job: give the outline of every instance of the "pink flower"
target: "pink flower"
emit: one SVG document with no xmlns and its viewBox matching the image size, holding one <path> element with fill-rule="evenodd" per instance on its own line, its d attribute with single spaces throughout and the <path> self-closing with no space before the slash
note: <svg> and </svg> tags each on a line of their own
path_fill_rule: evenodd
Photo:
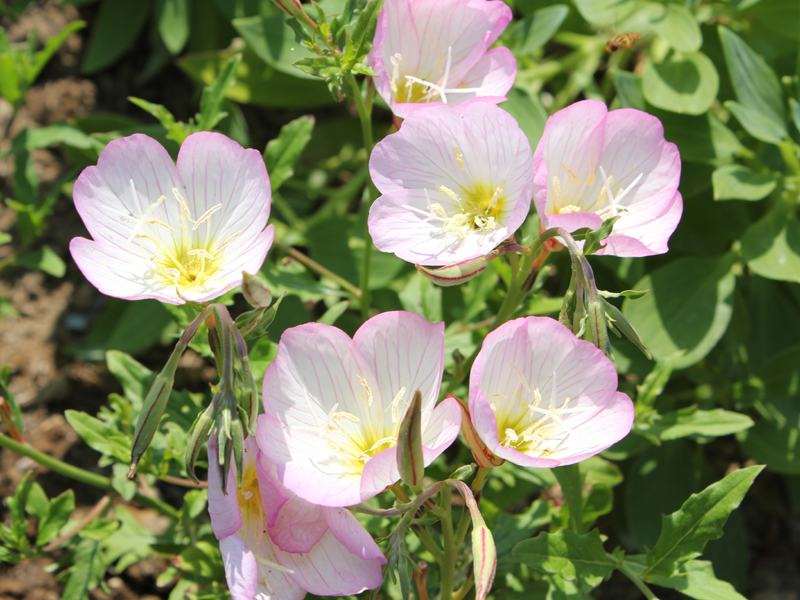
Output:
<svg viewBox="0 0 800 600">
<path fill-rule="evenodd" d="M 468 0 L 386 0 L 378 19 L 376 33 L 369 61 L 378 75 L 375 81 L 377 90 L 397 117 L 404 118 L 424 104 L 454 106 L 476 98 L 494 103 L 505 100 L 504 94 L 513 86 L 516 75 L 516 60 L 507 48 L 488 49 L 510 22 L 512 15 L 510 8 L 502 1 Z"/>
<path fill-rule="evenodd" d="M 591 343 L 577 338 L 559 322 L 547 317 L 527 317 L 508 322 L 486 336 L 481 350 L 472 367 L 470 379 L 469 408 L 475 430 L 492 453 L 513 463 L 530 467 L 553 467 L 572 464 L 593 456 L 625 437 L 631 430 L 635 409 L 628 396 L 617 391 L 617 374 L 611 361 Z"/>
<path fill-rule="evenodd" d="M 557 112 L 548 119 L 543 136 L 534 155 L 534 201 L 545 228 L 562 227 L 571 232 L 585 227 L 596 228 L 607 218 L 620 215 L 606 246 L 597 253 L 621 256 L 645 256 L 668 252 L 667 242 L 679 222 L 682 212 L 682 197 L 677 190 L 680 178 L 680 158 L 676 145 L 665 141 L 661 123 L 656 117 L 635 109 L 621 109 L 609 112 L 603 102 L 585 99 Z"/>
<path fill-rule="evenodd" d="M 415 112 L 405 120 L 400 131 L 389 136 L 377 144 L 370 158 L 370 176 L 383 195 L 374 202 L 369 215 L 369 232 L 377 248 L 385 252 L 392 252 L 404 260 L 423 265 L 448 265 L 485 255 L 513 233 L 522 223 L 529 213 L 533 182 L 530 166 L 532 155 L 528 140 L 513 118 L 499 107 L 485 103 L 474 103 L 460 113 L 446 105 Z"/>
<path fill-rule="evenodd" d="M 436 406 L 443 372 L 444 354 L 444 325 L 428 323 L 423 317 L 408 312 L 387 312 L 369 319 L 356 333 L 352 340 L 341 330 L 327 325 L 311 323 L 289 329 L 282 335 L 276 359 L 268 366 L 263 385 L 263 399 L 266 414 L 260 422 L 257 436 L 260 449 L 276 464 L 282 483 L 302 499 L 325 506 L 344 506 L 355 505 L 375 496 L 400 479 L 396 445 L 400 423 L 417 389 L 422 395 L 422 442 L 425 466 L 429 464 L 453 442 L 460 428 L 460 410 L 455 400 L 446 400 Z"/>
<path fill-rule="evenodd" d="M 271 194 L 269 181 L 263 159 L 257 150 L 244 149 L 237 143 L 218 133 L 201 132 L 188 136 L 181 147 L 176 166 L 164 148 L 152 138 L 139 134 L 109 142 L 95 166 L 86 168 L 76 182 L 73 193 L 76 208 L 93 239 L 75 238 L 69 243 L 72 256 L 86 278 L 105 295 L 131 300 L 153 298 L 172 304 L 212 300 L 241 283 L 243 270 L 254 274 L 260 269 L 274 237 L 274 227 L 266 227 L 269 214 Z"/>
<path fill-rule="evenodd" d="M 221 492 L 217 445 L 213 435 L 209 442 L 209 511 L 214 532 L 219 541 L 232 600 L 301 600 L 308 592 L 319 595 L 332 596 L 356 594 L 380 586 L 383 580 L 382 565 L 387 562 L 379 547 L 351 513 L 345 509 L 321 507 L 304 501 L 282 486 L 276 477 L 276 469 L 259 450 L 252 436 L 245 441 L 243 484 L 237 491 L 234 465 L 229 473 L 225 495 Z"/>
</svg>

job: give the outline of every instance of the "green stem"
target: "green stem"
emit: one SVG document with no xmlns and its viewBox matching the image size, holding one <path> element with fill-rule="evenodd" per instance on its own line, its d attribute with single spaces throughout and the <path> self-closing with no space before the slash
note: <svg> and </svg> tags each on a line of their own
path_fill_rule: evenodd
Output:
<svg viewBox="0 0 800 600">
<path fill-rule="evenodd" d="M 650 589 L 641 579 L 641 578 L 622 562 L 620 562 L 617 567 L 625 576 L 629 578 L 644 595 L 649 600 L 659 600 L 657 596 Z M 613 560 L 617 560 L 613 556 L 609 555 Z"/>
<path fill-rule="evenodd" d="M 471 521 L 471 517 L 468 508 L 464 506 L 455 534 L 455 544 L 456 548 L 460 548 L 463 543 Z"/>
<path fill-rule="evenodd" d="M 366 197 L 363 230 L 364 245 L 361 284 L 362 295 L 361 302 L 362 319 L 366 321 L 369 317 L 370 300 L 369 284 L 372 244 L 368 229 L 368 211 L 374 197 L 372 184 L 368 184 L 365 190 Z M 360 87 L 354 75 L 350 72 L 349 81 L 353 92 L 353 96 L 360 119 L 365 150 L 369 159 L 374 145 L 371 118 L 371 101 L 369 108 L 365 104 Z"/>
<path fill-rule="evenodd" d="M 800 176 L 800 161 L 797 156 L 796 151 L 797 145 L 791 140 L 787 140 L 777 145 L 780 151 L 784 161 L 791 172 L 796 176 Z"/>
<path fill-rule="evenodd" d="M 309 269 L 321 275 L 329 278 L 336 282 L 341 287 L 351 293 L 357 298 L 362 297 L 362 291 L 358 288 L 346 280 L 295 249 L 276 240 L 273 245 L 293 257 Z"/>
<path fill-rule="evenodd" d="M 422 544 L 434 558 L 437 563 L 441 564 L 444 559 L 444 554 L 435 541 L 425 526 L 412 526 L 412 529 Z"/>
<path fill-rule="evenodd" d="M 37 450 L 27 443 L 19 443 L 5 435 L 0 434 L 0 445 L 22 456 L 29 458 L 53 471 L 76 480 L 105 490 L 113 494 L 117 494 L 108 478 L 90 472 L 68 464 Z M 176 509 L 160 500 L 145 496 L 137 492 L 130 501 L 155 509 L 176 521 L 180 515 Z"/>
<path fill-rule="evenodd" d="M 452 600 L 455 580 L 455 574 L 456 560 L 459 548 L 455 543 L 455 538 L 453 529 L 451 499 L 451 491 L 448 487 L 441 491 L 441 500 L 442 508 L 446 513 L 445 517 L 441 520 L 444 551 L 444 557 L 440 564 L 440 583 L 441 587 L 440 600 Z M 465 512 L 468 512 L 465 506 Z"/>
</svg>

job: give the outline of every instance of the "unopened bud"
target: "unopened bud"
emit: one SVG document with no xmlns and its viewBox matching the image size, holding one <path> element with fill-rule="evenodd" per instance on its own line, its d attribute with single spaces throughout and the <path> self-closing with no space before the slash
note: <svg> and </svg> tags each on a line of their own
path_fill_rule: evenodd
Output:
<svg viewBox="0 0 800 600">
<path fill-rule="evenodd" d="M 179 360 L 198 330 L 203 321 L 211 311 L 211 306 L 202 312 L 189 324 L 181 336 L 163 370 L 156 377 L 143 403 L 136 425 L 131 455 L 131 462 L 128 477 L 132 478 L 135 474 L 139 461 L 149 445 L 158 427 L 172 391 L 173 383 Z"/>
<path fill-rule="evenodd" d="M 241 285 L 241 289 L 245 298 L 250 305 L 255 308 L 268 308 L 272 301 L 272 294 L 265 282 L 256 276 L 243 272 L 243 280 Z"/>
<path fill-rule="evenodd" d="M 650 352 L 633 327 L 618 308 L 604 299 L 603 301 L 606 317 L 609 321 L 609 325 L 617 330 L 627 337 L 639 350 L 643 352 L 648 359 L 653 359 Z"/>
<path fill-rule="evenodd" d="M 231 462 L 232 439 L 231 422 L 231 415 L 229 407 L 224 407 L 218 416 L 217 421 L 217 447 L 219 448 L 218 459 L 218 465 L 209 465 L 209 468 L 218 468 L 220 473 L 220 479 L 223 495 L 227 495 L 226 483 L 228 480 L 228 474 Z"/>
<path fill-rule="evenodd" d="M 0 419 L 6 426 L 12 438 L 21 443 L 25 442 L 17 426 L 17 421 L 14 417 L 11 405 L 0 395 Z"/>
<path fill-rule="evenodd" d="M 472 463 L 468 465 L 464 465 L 460 467 L 450 475 L 448 479 L 452 479 L 462 481 L 466 481 L 472 477 L 475 472 L 477 468 L 476 463 Z"/>
<path fill-rule="evenodd" d="M 402 481 L 416 491 L 420 488 L 424 471 L 424 461 L 421 430 L 421 410 L 422 396 L 420 390 L 417 390 L 402 420 L 399 428 L 397 445 L 398 467 Z"/>
<path fill-rule="evenodd" d="M 458 403 L 462 411 L 461 428 L 461 432 L 474 457 L 476 462 L 479 467 L 489 468 L 499 466 L 503 464 L 505 460 L 495 455 L 488 449 L 479 436 L 472 423 L 469 408 L 467 402 L 451 394 L 447 394 L 447 398 L 454 398 Z"/>
<path fill-rule="evenodd" d="M 303 23 L 315 29 L 317 25 L 303 10 L 301 3 L 297 0 L 273 0 L 274 3 L 283 11 L 291 16 L 296 18 Z"/>
<path fill-rule="evenodd" d="M 276 316 L 284 295 L 281 295 L 269 309 L 256 309 L 244 313 L 238 317 L 235 322 L 236 327 L 246 339 L 255 339 L 261 337 L 266 334 L 267 329 L 274 320 Z"/>
<path fill-rule="evenodd" d="M 198 484 L 198 478 L 196 477 L 195 470 L 196 461 L 200 451 L 205 445 L 210 435 L 211 429 L 214 422 L 213 415 L 215 408 L 213 401 L 212 404 L 199 414 L 195 420 L 188 433 L 187 447 L 185 452 L 184 461 L 185 470 L 192 481 Z"/>
<path fill-rule="evenodd" d="M 435 284 L 442 287 L 449 287 L 459 285 L 472 279 L 484 271 L 491 259 L 484 256 L 467 260 L 440 268 L 434 269 L 417 264 L 416 267 L 419 272 L 428 279 Z"/>
<path fill-rule="evenodd" d="M 496 547 L 492 535 L 483 518 L 470 488 L 461 481 L 452 481 L 463 497 L 472 519 L 472 540 L 473 566 L 475 582 L 475 600 L 485 600 L 489 593 L 496 573 L 497 561 Z"/>
<path fill-rule="evenodd" d="M 232 416 L 231 427 L 232 441 L 232 451 L 234 462 L 236 466 L 236 482 L 239 489 L 242 487 L 244 451 L 245 428 L 240 414 L 236 414 Z"/>
<path fill-rule="evenodd" d="M 250 366 L 247 346 L 241 332 L 236 328 L 232 326 L 231 331 L 234 337 L 234 346 L 241 362 L 242 368 L 240 380 L 241 383 L 239 405 L 243 412 L 243 419 L 245 423 L 245 429 L 251 436 L 255 434 L 256 421 L 258 416 L 259 405 L 258 388 Z"/>
</svg>

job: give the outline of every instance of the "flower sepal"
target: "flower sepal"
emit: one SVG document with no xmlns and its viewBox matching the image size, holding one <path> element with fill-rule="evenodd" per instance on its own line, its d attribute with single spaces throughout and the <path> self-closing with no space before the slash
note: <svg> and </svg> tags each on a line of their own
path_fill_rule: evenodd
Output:
<svg viewBox="0 0 800 600">
<path fill-rule="evenodd" d="M 515 243 L 507 243 L 502 245 L 485 255 L 462 261 L 440 268 L 430 268 L 419 264 L 415 265 L 418 271 L 425 277 L 435 284 L 441 287 L 449 287 L 459 285 L 472 279 L 484 271 L 489 263 L 496 258 L 505 254 L 515 252 L 524 252 L 528 249 Z"/>
<path fill-rule="evenodd" d="M 461 432 L 474 457 L 476 462 L 479 467 L 488 468 L 499 466 L 503 464 L 505 460 L 493 454 L 487 447 L 481 439 L 472 422 L 468 403 L 451 394 L 447 394 L 447 398 L 452 398 L 457 401 L 462 412 L 461 427 Z"/>
<path fill-rule="evenodd" d="M 261 337 L 266 334 L 267 329 L 275 319 L 278 310 L 283 298 L 282 294 L 270 308 L 255 308 L 239 315 L 235 321 L 235 326 L 241 333 L 244 339 L 255 339 Z"/>
<path fill-rule="evenodd" d="M 400 424 L 397 440 L 398 467 L 402 481 L 418 493 L 421 489 L 425 466 L 424 462 L 421 427 L 421 412 L 422 396 L 421 391 L 417 389 Z"/>
</svg>

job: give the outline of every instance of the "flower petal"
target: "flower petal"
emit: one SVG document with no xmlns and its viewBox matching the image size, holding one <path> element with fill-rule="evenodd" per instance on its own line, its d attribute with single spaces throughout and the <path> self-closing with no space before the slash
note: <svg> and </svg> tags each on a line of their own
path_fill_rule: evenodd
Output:
<svg viewBox="0 0 800 600">
<path fill-rule="evenodd" d="M 322 512 L 333 535 L 349 552 L 363 560 L 377 559 L 382 564 L 386 564 L 387 561 L 383 553 L 370 534 L 350 511 L 345 508 L 337 508 L 323 507 Z"/>
<path fill-rule="evenodd" d="M 383 581 L 382 566 L 383 562 L 379 559 L 371 560 L 364 560 L 351 553 L 336 538 L 329 530 L 314 548 L 307 554 L 293 554 L 280 551 L 276 552 L 276 558 L 280 565 L 293 571 L 289 577 L 301 587 L 313 594 L 324 596 L 341 596 L 357 594 L 367 589 L 372 589 L 381 585 Z"/>
<path fill-rule="evenodd" d="M 430 419 L 424 426 L 422 433 L 422 443 L 424 448 L 425 464 L 427 466 L 454 442 L 460 430 L 462 414 L 458 402 L 453 398 L 446 398 L 435 407 Z"/>
<path fill-rule="evenodd" d="M 281 508 L 274 526 L 269 527 L 269 535 L 275 545 L 283 551 L 294 553 L 307 553 L 318 543 L 328 528 L 320 506 L 313 504 L 296 496 L 292 495 Z"/>
<path fill-rule="evenodd" d="M 231 465 L 228 475 L 228 480 L 225 487 L 226 492 L 224 495 L 221 486 L 221 479 L 218 464 L 219 456 L 217 443 L 215 437 L 211 436 L 208 442 L 208 458 L 209 462 L 208 479 L 208 508 L 213 531 L 218 540 L 227 538 L 235 533 L 241 528 L 242 524 L 235 479 L 235 465 Z"/>
<path fill-rule="evenodd" d="M 232 600 L 253 600 L 256 590 L 258 579 L 258 569 L 256 557 L 250 549 L 238 535 L 231 535 L 220 540 L 219 545 L 223 559 L 225 574 Z"/>
<path fill-rule="evenodd" d="M 514 84 L 517 72 L 517 63 L 511 51 L 504 47 L 499 47 L 488 51 L 465 75 L 461 85 L 466 88 L 480 88 L 482 93 L 476 97 L 489 101 L 490 97 L 496 104 L 495 97 L 504 97 Z M 458 106 L 466 100 L 477 98 L 471 94 L 457 94 L 454 99 Z"/>
<path fill-rule="evenodd" d="M 371 457 L 365 464 L 361 475 L 360 484 L 360 501 L 362 502 L 381 493 L 394 484 L 400 479 L 397 454 L 397 447 L 392 447 L 379 452 Z"/>
</svg>

